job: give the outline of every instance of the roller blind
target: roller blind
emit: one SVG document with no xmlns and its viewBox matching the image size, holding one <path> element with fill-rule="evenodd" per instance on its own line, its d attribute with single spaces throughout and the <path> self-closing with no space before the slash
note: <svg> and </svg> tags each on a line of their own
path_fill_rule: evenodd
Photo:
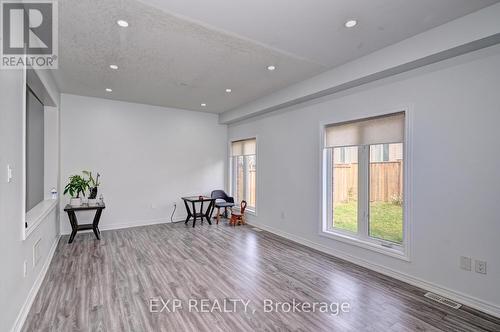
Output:
<svg viewBox="0 0 500 332">
<path fill-rule="evenodd" d="M 392 143 L 404 142 L 405 114 L 403 112 L 357 121 L 343 123 L 331 125 L 326 127 L 325 144 L 327 148 L 331 147 L 350 146 Z"/>
<path fill-rule="evenodd" d="M 256 153 L 256 139 L 254 138 L 252 139 L 241 140 L 233 142 L 232 143 L 231 156 L 238 156 L 255 155 Z"/>
</svg>

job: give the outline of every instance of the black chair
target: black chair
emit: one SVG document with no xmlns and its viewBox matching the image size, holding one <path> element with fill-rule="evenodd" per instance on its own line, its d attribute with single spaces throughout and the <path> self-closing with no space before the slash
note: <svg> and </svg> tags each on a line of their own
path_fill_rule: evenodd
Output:
<svg viewBox="0 0 500 332">
<path fill-rule="evenodd" d="M 224 208 L 224 217 L 227 218 L 228 216 L 228 212 L 227 210 L 235 205 L 234 202 L 234 198 L 229 196 L 222 190 L 214 190 L 211 194 L 211 198 L 215 199 L 214 209 L 215 208 L 217 208 L 217 213 L 215 218 L 217 219 L 217 225 L 219 221 L 220 211 L 221 208 Z"/>
</svg>

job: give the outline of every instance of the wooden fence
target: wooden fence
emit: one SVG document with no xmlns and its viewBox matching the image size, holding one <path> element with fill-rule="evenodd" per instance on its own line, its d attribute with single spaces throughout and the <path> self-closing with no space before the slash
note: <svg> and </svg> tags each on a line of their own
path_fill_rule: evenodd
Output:
<svg viewBox="0 0 500 332">
<path fill-rule="evenodd" d="M 370 200 L 388 202 L 394 197 L 402 197 L 403 191 L 403 173 L 402 160 L 391 162 L 384 162 L 370 163 Z M 335 203 L 347 202 L 351 200 L 357 200 L 358 180 L 358 164 L 335 164 L 333 177 L 334 199 Z"/>
<path fill-rule="evenodd" d="M 249 184 L 250 190 L 249 189 L 250 194 L 249 197 L 249 201 L 247 202 L 249 207 L 255 207 L 256 205 L 256 170 L 254 169 L 249 171 Z"/>
</svg>

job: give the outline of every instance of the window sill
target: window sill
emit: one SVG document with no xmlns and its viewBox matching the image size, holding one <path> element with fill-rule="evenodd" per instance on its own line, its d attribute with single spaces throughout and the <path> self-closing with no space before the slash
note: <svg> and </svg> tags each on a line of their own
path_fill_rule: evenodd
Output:
<svg viewBox="0 0 500 332">
<path fill-rule="evenodd" d="M 58 200 L 52 200 L 48 199 L 50 200 L 45 200 L 41 202 L 34 207 L 26 213 L 25 217 L 25 221 L 29 227 L 25 229 L 24 234 L 25 241 L 29 236 L 45 219 L 57 206 Z"/>
<path fill-rule="evenodd" d="M 245 211 L 245 214 L 248 214 L 253 216 L 257 216 L 257 214 L 256 210 L 251 210 L 247 208 Z"/>
<path fill-rule="evenodd" d="M 395 248 L 384 247 L 381 243 L 373 242 L 365 240 L 352 236 L 347 235 L 332 231 L 324 231 L 320 231 L 320 236 L 321 236 L 336 240 L 355 246 L 359 247 L 389 256 L 395 258 L 410 262 L 410 259 L 407 250 L 405 250 L 405 247 Z"/>
</svg>

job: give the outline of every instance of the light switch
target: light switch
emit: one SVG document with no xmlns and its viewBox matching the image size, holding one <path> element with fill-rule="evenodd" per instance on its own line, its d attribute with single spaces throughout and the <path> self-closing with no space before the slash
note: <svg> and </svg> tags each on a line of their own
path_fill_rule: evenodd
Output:
<svg viewBox="0 0 500 332">
<path fill-rule="evenodd" d="M 12 179 L 12 169 L 9 164 L 8 166 L 7 164 L 7 182 L 10 183 Z"/>
<path fill-rule="evenodd" d="M 462 256 L 460 258 L 460 268 L 466 271 L 471 271 L 471 259 L 470 257 Z"/>
</svg>

